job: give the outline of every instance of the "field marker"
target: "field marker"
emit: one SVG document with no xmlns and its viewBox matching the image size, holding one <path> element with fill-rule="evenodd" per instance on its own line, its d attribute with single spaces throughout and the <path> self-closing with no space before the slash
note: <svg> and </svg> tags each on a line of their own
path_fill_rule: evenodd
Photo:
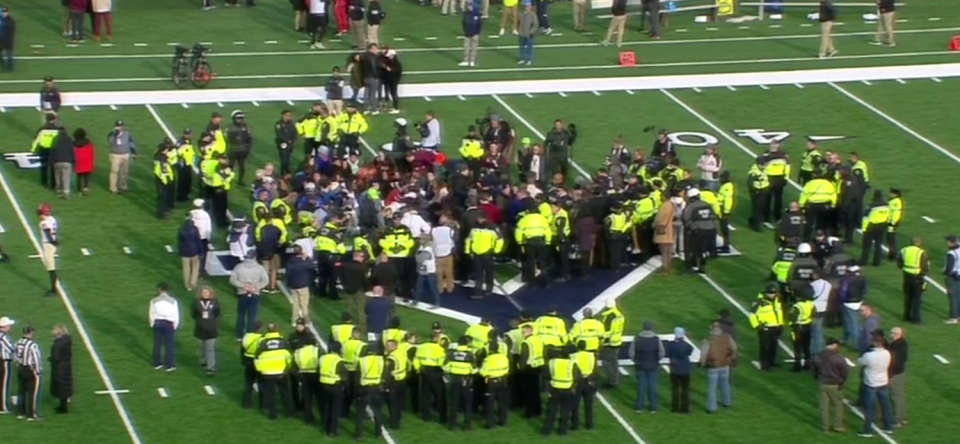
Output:
<svg viewBox="0 0 960 444">
<path fill-rule="evenodd" d="M 751 28 L 748 26 L 740 26 L 736 29 L 743 30 L 747 30 Z"/>
<path fill-rule="evenodd" d="M 162 388 L 157 388 L 157 391 L 160 397 L 163 398 L 168 398 L 169 396 L 165 388 L 160 387 Z"/>
<path fill-rule="evenodd" d="M 402 37 L 397 37 L 392 40 L 396 41 L 405 41 L 406 39 Z"/>
<path fill-rule="evenodd" d="M 898 83 L 902 84 L 906 84 L 906 81 L 905 81 L 901 79 L 895 79 Z"/>
<path fill-rule="evenodd" d="M 297 40 L 297 43 L 300 44 L 306 44 L 311 42 L 308 40 Z"/>
<path fill-rule="evenodd" d="M 862 80 L 861 82 L 865 85 L 870 86 L 872 86 L 872 83 L 870 81 L 866 80 Z"/>
<path fill-rule="evenodd" d="M 921 216 L 923 220 L 924 220 L 929 223 L 931 223 L 931 224 L 936 222 L 935 220 L 927 216 Z"/>
<path fill-rule="evenodd" d="M 295 106 L 294 102 L 291 100 L 287 100 L 286 103 L 291 106 Z"/>
<path fill-rule="evenodd" d="M 130 247 L 124 246 L 122 249 L 125 254 L 130 255 L 132 254 L 132 249 L 131 251 Z"/>
<path fill-rule="evenodd" d="M 273 40 L 268 40 L 270 41 L 265 41 L 264 44 L 277 44 L 277 41 Z"/>
<path fill-rule="evenodd" d="M 733 225 L 729 224 L 727 226 L 729 230 L 733 231 L 737 231 L 737 230 Z"/>
<path fill-rule="evenodd" d="M 849 367 L 854 368 L 852 367 L 856 367 L 856 364 L 850 360 L 851 359 L 844 357 L 846 358 L 844 358 L 848 366 Z"/>
<path fill-rule="evenodd" d="M 626 93 L 630 95 L 634 95 L 635 93 L 631 90 L 626 90 Z"/>
<path fill-rule="evenodd" d="M 105 369 L 102 360 L 94 347 L 88 332 L 80 319 L 72 300 L 63 285 L 61 280 L 57 284 L 58 294 L 75 326 L 76 330 L 93 362 L 102 381 L 107 390 L 112 391 L 117 390 Z M 11 187 L 4 174 L 0 168 L 0 184 L 9 202 L 14 210 L 36 253 L 42 255 L 42 249 L 40 243 Z M 142 444 L 142 440 L 134 427 L 122 402 L 116 393 L 111 393 L 110 397 L 127 432 L 132 444 Z"/>
<path fill-rule="evenodd" d="M 618 366 L 618 371 L 621 375 L 628 376 L 629 374 L 627 370 L 623 367 L 622 366 Z"/>
<path fill-rule="evenodd" d="M 428 41 L 432 41 L 437 40 L 437 37 L 425 37 L 424 39 Z"/>
<path fill-rule="evenodd" d="M 459 40 L 463 40 L 465 38 L 462 36 L 457 36 L 456 38 Z"/>
<path fill-rule="evenodd" d="M 759 362 L 757 361 L 751 361 L 752 365 L 757 369 L 761 369 L 761 366 Z"/>
<path fill-rule="evenodd" d="M 182 103 L 181 106 L 185 109 L 189 109 L 189 105 L 186 103 Z"/>
<path fill-rule="evenodd" d="M 770 88 L 765 85 L 762 84 L 758 86 L 760 87 L 760 88 L 764 90 L 770 90 L 768 89 Z"/>
<path fill-rule="evenodd" d="M 112 104 L 111 103 L 110 108 L 111 110 L 116 111 L 117 111 L 117 106 Z"/>
<path fill-rule="evenodd" d="M 559 95 L 564 98 L 568 97 L 566 93 L 561 91 L 557 93 L 559 94 L 557 95 Z"/>
<path fill-rule="evenodd" d="M 111 47 L 115 46 L 111 43 L 104 43 L 100 44 L 100 47 Z"/>
<path fill-rule="evenodd" d="M 73 107 L 75 111 L 81 111 L 80 107 L 75 105 Z"/>
<path fill-rule="evenodd" d="M 498 35 L 490 35 L 489 38 L 494 39 L 498 39 L 501 37 Z"/>
<path fill-rule="evenodd" d="M 167 245 L 166 244 L 165 249 L 168 253 L 173 253 L 174 251 L 173 247 L 171 245 Z"/>
<path fill-rule="evenodd" d="M 66 44 L 65 47 L 70 48 L 77 48 L 80 46 L 77 44 Z"/>
<path fill-rule="evenodd" d="M 941 79 L 935 77 L 930 79 L 936 83 L 940 83 L 942 82 Z"/>
<path fill-rule="evenodd" d="M 943 364 L 949 364 L 949 361 L 942 356 L 938 354 L 933 355 L 934 358 Z"/>
<path fill-rule="evenodd" d="M 244 45 L 247 43 L 243 41 L 234 41 L 233 44 L 236 45 Z"/>
<path fill-rule="evenodd" d="M 661 365 L 661 367 L 665 372 L 669 374 L 670 372 L 670 367 L 667 365 Z"/>
<path fill-rule="evenodd" d="M 255 383 L 252 385 L 254 392 L 260 393 L 259 392 L 259 387 L 257 383 Z"/>
<path fill-rule="evenodd" d="M 432 99 L 430 97 L 426 96 L 424 96 L 423 99 L 428 102 L 432 102 Z"/>
<path fill-rule="evenodd" d="M 33 255 L 29 255 L 28 258 L 33 259 L 40 259 L 41 257 L 41 255 L 37 254 L 31 254 Z M 59 258 L 59 254 L 55 254 L 55 257 Z"/>
<path fill-rule="evenodd" d="M 258 107 L 261 105 L 256 101 L 252 101 L 253 106 Z"/>
<path fill-rule="evenodd" d="M 36 107 L 35 108 L 37 112 L 41 112 L 41 108 L 38 106 Z"/>
<path fill-rule="evenodd" d="M 564 35 L 561 33 L 553 33 L 549 35 L 552 37 L 561 37 Z"/>
<path fill-rule="evenodd" d="M 909 22 L 909 19 L 900 19 L 896 20 L 896 23 L 905 23 Z"/>
<path fill-rule="evenodd" d="M 768 222 L 764 222 L 763 224 L 766 228 L 771 229 L 775 229 L 775 226 L 772 224 Z"/>
<path fill-rule="evenodd" d="M 179 46 L 179 43 L 175 42 L 169 42 L 165 44 L 167 45 L 165 46 L 172 47 Z"/>
<path fill-rule="evenodd" d="M 807 23 L 803 23 L 799 25 L 802 27 L 812 27 L 813 25 L 814 24 Z"/>
<path fill-rule="evenodd" d="M 530 93 L 525 93 L 525 95 L 527 98 L 531 98 L 531 99 L 535 97 Z"/>
<path fill-rule="evenodd" d="M 6 111 L 6 109 L 4 107 L 0 106 L 0 113 L 5 113 Z"/>
<path fill-rule="evenodd" d="M 211 42 L 200 42 L 200 44 L 206 46 L 210 46 L 214 44 Z"/>
<path fill-rule="evenodd" d="M 735 87 L 728 85 L 727 88 L 728 89 L 733 92 L 737 91 Z"/>
<path fill-rule="evenodd" d="M 342 41 L 342 39 L 330 39 L 330 42 L 333 43 L 341 43 Z"/>
<path fill-rule="evenodd" d="M 836 22 L 835 21 L 834 26 L 838 26 L 845 25 L 845 22 Z"/>
<path fill-rule="evenodd" d="M 770 27 L 769 28 L 777 29 L 782 27 L 782 25 L 776 24 L 772 24 L 768 26 Z"/>
<path fill-rule="evenodd" d="M 462 101 L 466 101 L 466 98 L 464 96 L 460 95 L 457 95 L 458 99 Z"/>
<path fill-rule="evenodd" d="M 218 107 L 223 108 L 224 106 L 225 105 L 221 102 L 217 102 Z"/>
<path fill-rule="evenodd" d="M 98 395 L 103 395 L 108 394 L 106 395 L 115 394 L 126 394 L 130 393 L 130 390 L 122 389 L 120 390 L 103 390 L 95 391 L 94 393 Z"/>
<path fill-rule="evenodd" d="M 211 396 L 215 395 L 215 391 L 214 390 L 210 385 L 205 385 L 204 388 L 207 394 Z"/>
<path fill-rule="evenodd" d="M 701 93 L 702 92 L 700 88 L 695 87 L 694 86 L 693 91 L 697 93 Z"/>
<path fill-rule="evenodd" d="M 31 48 L 37 49 L 44 48 L 45 46 L 41 44 L 36 44 L 38 45 L 31 45 Z"/>
<path fill-rule="evenodd" d="M 601 96 L 601 93 L 597 91 L 592 91 L 592 93 L 596 96 Z"/>
<path fill-rule="evenodd" d="M 137 47 L 146 47 L 149 45 L 145 43 L 135 43 L 134 46 Z"/>
<path fill-rule="evenodd" d="M 674 31 L 678 33 L 684 33 L 689 31 L 686 29 L 678 29 Z"/>
<path fill-rule="evenodd" d="M 0 233 L 6 233 L 6 231 L 2 225 L 1 223 L 0 225 Z"/>
<path fill-rule="evenodd" d="M 718 30 L 718 28 L 712 27 L 708 28 L 706 28 L 706 31 L 711 32 L 719 31 Z"/>
<path fill-rule="evenodd" d="M 933 18 L 928 18 L 928 21 L 939 21 L 942 19 L 938 17 L 931 17 Z"/>
<path fill-rule="evenodd" d="M 804 86 L 801 84 L 799 83 L 795 83 L 797 84 L 793 84 L 798 88 L 801 89 L 804 89 Z"/>
<path fill-rule="evenodd" d="M 86 248 L 81 248 L 81 253 L 85 256 L 90 256 L 91 254 L 91 252 Z"/>
</svg>

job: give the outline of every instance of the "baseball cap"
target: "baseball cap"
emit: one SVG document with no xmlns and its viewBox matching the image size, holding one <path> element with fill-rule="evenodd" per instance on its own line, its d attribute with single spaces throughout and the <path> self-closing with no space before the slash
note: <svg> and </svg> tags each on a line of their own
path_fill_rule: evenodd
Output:
<svg viewBox="0 0 960 444">
<path fill-rule="evenodd" d="M 6 327 L 15 325 L 16 321 L 8 317 L 3 317 L 1 318 L 0 319 L 0 327 Z"/>
<path fill-rule="evenodd" d="M 204 200 L 200 198 L 198 198 L 193 200 L 193 206 L 196 208 L 200 208 L 204 206 Z"/>
<path fill-rule="evenodd" d="M 958 242 L 958 236 L 956 235 L 949 235 L 945 237 L 945 240 L 949 242 Z"/>
<path fill-rule="evenodd" d="M 117 127 L 124 126 L 124 122 L 121 120 L 116 120 L 114 126 Z"/>
<path fill-rule="evenodd" d="M 685 337 L 685 332 L 684 328 L 680 327 L 676 327 L 674 333 L 674 335 L 676 339 L 680 339 Z"/>
<path fill-rule="evenodd" d="M 431 328 L 434 330 L 438 330 L 442 329 L 440 322 L 434 322 Z"/>
</svg>

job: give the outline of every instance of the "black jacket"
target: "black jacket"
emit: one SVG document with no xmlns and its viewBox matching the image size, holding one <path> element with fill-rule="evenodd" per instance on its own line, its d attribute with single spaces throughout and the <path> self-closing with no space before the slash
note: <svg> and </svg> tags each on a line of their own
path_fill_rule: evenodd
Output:
<svg viewBox="0 0 960 444">
<path fill-rule="evenodd" d="M 360 21 L 364 20 L 365 13 L 364 12 L 364 4 L 363 0 L 349 0 L 348 7 L 348 16 L 351 21 Z"/>
<path fill-rule="evenodd" d="M 12 15 L 4 18 L 0 18 L 0 48 L 11 49 L 14 47 L 16 25 Z"/>
<path fill-rule="evenodd" d="M 398 271 L 392 263 L 387 262 L 385 263 L 379 263 L 375 265 L 372 271 L 372 279 L 374 284 L 382 286 L 384 289 L 384 296 L 394 295 L 399 277 Z"/>
<path fill-rule="evenodd" d="M 835 6 L 830 0 L 821 0 L 819 7 L 819 20 L 821 23 L 826 22 L 832 22 L 837 20 L 838 16 L 837 10 Z"/>
<path fill-rule="evenodd" d="M 50 151 L 48 161 L 49 164 L 60 163 L 66 163 L 75 164 L 75 156 L 72 138 L 67 134 L 65 130 L 62 129 Z"/>
<path fill-rule="evenodd" d="M 253 142 L 253 138 L 248 126 L 245 122 L 243 125 L 234 124 L 229 127 L 226 132 L 225 137 L 229 152 L 234 153 L 246 153 L 250 152 Z"/>
<path fill-rule="evenodd" d="M 72 397 L 73 393 L 72 354 L 72 338 L 68 335 L 63 335 L 53 341 L 49 359 L 51 366 L 51 395 L 56 398 L 61 399 Z"/>
<path fill-rule="evenodd" d="M 367 23 L 372 26 L 376 25 L 380 25 L 385 17 L 385 13 L 382 8 L 381 1 L 371 1 L 368 3 L 367 18 Z"/>
<path fill-rule="evenodd" d="M 216 299 L 203 300 L 199 299 L 195 299 L 191 307 L 191 317 L 195 320 L 194 337 L 203 340 L 218 338 L 218 321 L 221 311 L 219 301 Z"/>
<path fill-rule="evenodd" d="M 341 268 L 341 282 L 343 286 L 343 290 L 348 294 L 354 294 L 364 292 L 368 290 L 367 273 L 367 268 L 364 264 L 351 261 L 343 264 Z"/>
</svg>

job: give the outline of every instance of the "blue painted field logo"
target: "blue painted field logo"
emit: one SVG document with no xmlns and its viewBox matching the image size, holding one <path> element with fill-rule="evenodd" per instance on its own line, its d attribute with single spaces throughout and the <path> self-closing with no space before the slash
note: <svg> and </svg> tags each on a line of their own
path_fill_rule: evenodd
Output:
<svg viewBox="0 0 960 444">
<path fill-rule="evenodd" d="M 36 169 L 40 168 L 41 164 L 40 163 L 39 156 L 32 153 L 26 152 L 24 153 L 4 153 L 4 160 L 12 162 L 21 170 Z"/>
</svg>

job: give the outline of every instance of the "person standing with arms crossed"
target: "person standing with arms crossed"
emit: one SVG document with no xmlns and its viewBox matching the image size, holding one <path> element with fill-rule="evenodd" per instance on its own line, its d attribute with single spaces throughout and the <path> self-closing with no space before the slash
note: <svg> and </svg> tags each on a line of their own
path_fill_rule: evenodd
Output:
<svg viewBox="0 0 960 444">
<path fill-rule="evenodd" d="M 155 370 L 165 369 L 168 373 L 176 370 L 174 363 L 174 333 L 178 328 L 180 321 L 179 302 L 168 294 L 168 284 L 161 283 L 156 286 L 158 295 L 150 301 L 149 322 L 154 332 L 153 361 Z M 164 352 L 161 362 L 161 348 Z"/>
<path fill-rule="evenodd" d="M 12 326 L 15 325 L 15 321 L 7 317 L 2 317 L 0 320 L 0 415 L 6 414 L 10 412 L 10 408 L 7 403 L 10 398 L 10 383 L 13 377 L 14 368 L 13 364 L 15 356 L 15 350 L 9 335 Z"/>
<path fill-rule="evenodd" d="M 41 384 L 42 364 L 40 348 L 33 338 L 35 330 L 33 326 L 28 325 L 23 328 L 23 336 L 15 343 L 15 359 L 18 364 L 18 379 L 19 383 L 18 396 L 19 409 L 17 419 L 26 419 L 31 422 L 40 420 L 38 408 Z"/>
<path fill-rule="evenodd" d="M 267 271 L 256 260 L 257 255 L 256 251 L 248 251 L 244 261 L 234 267 L 230 277 L 230 284 L 237 289 L 238 304 L 236 326 L 236 338 L 239 342 L 244 338 L 244 334 L 250 332 L 257 318 L 260 299 L 260 293 L 269 283 L 269 277 Z"/>
</svg>

